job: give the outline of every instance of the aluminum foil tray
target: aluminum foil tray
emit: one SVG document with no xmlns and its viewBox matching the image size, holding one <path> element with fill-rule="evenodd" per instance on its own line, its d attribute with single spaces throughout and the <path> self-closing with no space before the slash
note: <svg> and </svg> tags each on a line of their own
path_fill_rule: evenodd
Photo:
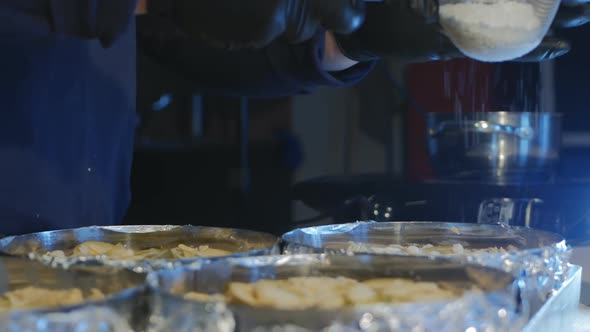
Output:
<svg viewBox="0 0 590 332">
<path fill-rule="evenodd" d="M 152 318 L 151 332 L 175 331 L 318 331 L 466 331 L 518 331 L 524 324 L 523 315 L 517 314 L 520 308 L 518 303 L 519 289 L 514 277 L 508 273 L 475 265 L 466 265 L 443 258 L 362 255 L 354 256 L 329 255 L 295 255 L 291 256 L 263 256 L 221 260 L 196 268 L 169 270 L 162 270 L 150 277 L 150 284 L 154 291 L 154 314 Z M 426 280 L 450 283 L 459 287 L 479 286 L 484 293 L 467 293 L 461 298 L 447 301 L 404 304 L 373 305 L 337 310 L 300 310 L 294 311 L 253 307 L 215 302 L 200 302 L 185 300 L 182 294 L 193 291 L 209 293 L 222 293 L 230 281 L 253 282 L 263 279 L 282 279 L 294 276 L 342 276 L 363 279 L 381 277 L 407 278 L 415 280 Z"/>
<path fill-rule="evenodd" d="M 130 260 L 115 260 L 98 257 L 84 258 L 55 258 L 44 256 L 46 252 L 56 250 L 70 251 L 79 244 L 89 241 L 100 241 L 114 244 L 121 243 L 132 249 L 138 250 L 152 248 L 173 248 L 180 244 L 191 245 L 205 245 L 234 252 L 233 257 L 274 254 L 279 251 L 277 238 L 273 235 L 251 231 L 234 229 L 191 226 L 115 226 L 113 227 L 88 227 L 75 229 L 52 231 L 19 236 L 8 237 L 0 240 L 0 252 L 16 256 L 27 256 L 33 259 L 39 260 L 47 264 L 67 266 L 94 261 L 113 266 L 119 266 L 133 269 L 137 272 L 149 271 L 154 269 L 171 268 L 191 264 L 198 264 L 206 261 L 220 258 L 196 258 L 172 260 L 166 259 L 150 259 L 138 261 Z"/>
<path fill-rule="evenodd" d="M 477 249 L 514 246 L 519 250 L 503 253 L 487 253 L 467 254 L 451 257 L 465 263 L 472 263 L 504 270 L 518 277 L 526 283 L 527 291 L 531 312 L 537 310 L 540 304 L 544 302 L 552 292 L 560 288 L 567 276 L 569 258 L 571 252 L 561 235 L 525 228 L 494 225 L 424 222 L 358 222 L 348 224 L 332 225 L 299 229 L 286 233 L 282 238 L 285 243 L 283 250 L 285 254 L 322 253 L 351 255 L 361 253 L 375 253 L 370 247 L 393 245 L 429 244 L 438 245 L 461 244 L 464 248 Z M 351 242 L 355 244 L 351 250 Z M 395 255 L 408 255 L 396 253 Z"/>
<path fill-rule="evenodd" d="M 552 293 L 551 296 L 533 316 L 526 326 L 523 332 L 544 332 L 567 331 L 571 331 L 573 325 L 572 320 L 580 304 L 580 300 L 582 284 L 582 268 L 571 264 L 568 275 L 561 288 Z"/>
<path fill-rule="evenodd" d="M 77 266 L 67 270 L 59 268 L 53 268 L 37 262 L 22 258 L 0 256 L 0 294 L 25 287 L 31 286 L 52 289 L 66 289 L 79 288 L 84 294 L 92 289 L 97 289 L 107 296 L 104 300 L 96 301 L 89 301 L 73 306 L 54 308 L 0 312 L 0 332 L 6 332 L 75 332 L 92 332 L 96 331 L 123 332 L 146 330 L 146 323 L 144 317 L 149 304 L 146 283 L 146 275 L 135 273 L 129 270 L 104 266 Z"/>
</svg>

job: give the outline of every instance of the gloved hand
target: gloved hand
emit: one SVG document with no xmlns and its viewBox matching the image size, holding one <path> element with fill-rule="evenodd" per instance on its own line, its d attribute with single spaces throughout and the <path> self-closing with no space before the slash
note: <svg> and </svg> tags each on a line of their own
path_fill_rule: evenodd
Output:
<svg viewBox="0 0 590 332">
<path fill-rule="evenodd" d="M 312 38 L 320 28 L 344 34 L 352 32 L 359 28 L 364 20 L 364 2 L 360 0 L 148 0 L 148 13 L 153 14 L 154 12 L 171 20 L 179 27 L 192 36 L 208 42 L 214 46 L 230 49 L 241 48 L 257 48 L 265 46 L 279 37 L 283 37 L 292 42 L 300 42 Z"/>
<path fill-rule="evenodd" d="M 590 22 L 590 4 L 584 3 L 588 0 L 564 0 L 552 24 L 552 30 L 563 28 L 573 28 L 578 27 Z M 571 49 L 571 45 L 568 41 L 555 37 L 546 36 L 540 45 L 533 51 L 521 59 L 515 60 L 522 62 L 538 62 L 546 60 L 553 59 L 568 53 Z"/>
<path fill-rule="evenodd" d="M 372 60 L 382 57 L 392 57 L 422 61 L 452 58 L 460 55 L 449 39 L 444 36 L 437 22 L 438 18 L 438 4 L 436 0 L 385 0 L 381 2 L 374 2 L 366 3 L 366 17 L 365 22 L 361 28 L 352 34 L 336 34 L 336 40 L 344 55 L 356 61 L 365 61 Z"/>
<path fill-rule="evenodd" d="M 373 60 L 383 57 L 393 57 L 408 62 L 421 62 L 437 60 L 447 60 L 464 56 L 454 45 L 446 35 L 438 23 L 438 4 L 436 0 L 385 0 L 383 3 L 366 3 L 366 22 L 360 29 L 349 35 L 337 35 L 336 39 L 343 53 L 352 60 L 363 61 Z M 538 47 L 527 55 L 512 61 L 521 62 L 539 62 L 556 58 L 569 52 L 571 46 L 568 42 L 558 38 L 546 37 Z"/>
<path fill-rule="evenodd" d="M 590 0 L 563 0 L 555 19 L 552 25 L 551 29 L 570 28 L 575 28 L 590 22 L 590 4 L 585 3 Z M 570 51 L 571 46 L 568 41 L 555 37 L 546 36 L 540 45 L 533 51 L 521 58 L 514 61 L 523 62 L 539 62 L 556 58 L 566 54 Z"/>
<path fill-rule="evenodd" d="M 511 61 L 514 62 L 541 62 L 554 59 L 558 57 L 562 56 L 566 54 L 571 50 L 571 46 L 569 42 L 565 40 L 559 38 L 549 37 L 545 37 L 539 46 L 529 53 L 522 57 Z"/>
<path fill-rule="evenodd" d="M 574 0 L 570 0 L 566 3 L 562 4 L 557 14 L 552 27 L 561 28 L 571 28 L 578 27 L 587 23 L 590 22 L 590 3 L 573 3 Z"/>
</svg>

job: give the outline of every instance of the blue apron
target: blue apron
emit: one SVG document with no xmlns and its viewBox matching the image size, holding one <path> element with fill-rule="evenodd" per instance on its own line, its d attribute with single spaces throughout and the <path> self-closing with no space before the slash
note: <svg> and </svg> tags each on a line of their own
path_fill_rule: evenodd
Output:
<svg viewBox="0 0 590 332">
<path fill-rule="evenodd" d="M 129 184 L 135 122 L 135 95 L 136 71 L 135 29 L 131 27 L 110 49 L 103 49 L 98 41 L 83 41 L 50 35 L 40 38 L 18 42 L 0 39 L 0 234 L 19 234 L 36 231 L 95 225 L 106 225 L 120 223 L 124 216 L 130 199 Z"/>
</svg>

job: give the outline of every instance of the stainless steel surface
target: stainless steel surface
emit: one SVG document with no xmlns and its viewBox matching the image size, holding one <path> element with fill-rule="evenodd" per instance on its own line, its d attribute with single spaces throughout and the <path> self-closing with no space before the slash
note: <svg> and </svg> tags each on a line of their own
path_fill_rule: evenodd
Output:
<svg viewBox="0 0 590 332">
<path fill-rule="evenodd" d="M 540 223 L 543 212 L 543 200 L 537 198 L 527 199 L 498 198 L 485 200 L 480 204 L 477 222 L 480 224 L 500 224 L 506 226 L 515 226 L 522 225 L 526 227 L 531 227 Z"/>
<path fill-rule="evenodd" d="M 522 332 L 543 332 L 566 331 L 570 331 L 571 321 L 568 320 L 572 318 L 570 314 L 578 309 L 580 302 L 582 275 L 582 268 L 579 266 L 571 266 L 568 276 L 562 287 L 558 290 L 539 308 L 535 312 L 532 318 Z"/>
<path fill-rule="evenodd" d="M 391 331 L 394 325 L 396 331 L 460 331 L 472 326 L 487 326 L 494 331 L 510 331 L 521 322 L 515 314 L 518 290 L 513 277 L 505 272 L 457 262 L 441 258 L 434 259 L 422 257 L 366 256 L 293 255 L 285 256 L 251 257 L 216 261 L 196 269 L 162 270 L 151 282 L 156 291 L 155 308 L 159 324 L 153 331 L 196 331 L 195 325 L 201 330 L 220 331 L 233 331 L 235 326 L 237 331 L 268 330 L 273 326 L 284 332 L 286 326 L 304 331 L 319 331 L 327 327 L 335 328 L 339 331 L 357 331 L 362 326 L 365 331 Z M 282 279 L 294 276 L 342 276 L 360 279 L 384 277 L 406 278 L 417 280 L 444 282 L 465 289 L 474 286 L 480 287 L 486 293 L 470 294 L 453 301 L 416 303 L 401 305 L 372 305 L 336 310 L 303 310 L 293 311 L 232 305 L 224 306 L 184 300 L 181 294 L 193 291 L 210 293 L 223 292 L 230 281 L 253 282 L 263 279 Z"/>
<path fill-rule="evenodd" d="M 429 153 L 432 164 L 437 176 L 442 177 L 467 177 L 465 178 L 516 176 L 524 177 L 533 176 L 547 176 L 552 174 L 559 159 L 561 139 L 561 115 L 554 113 L 505 112 L 486 112 L 484 113 L 429 113 L 427 118 Z"/>
<path fill-rule="evenodd" d="M 0 240 L 0 252 L 16 256 L 31 256 L 48 263 L 59 263 L 63 265 L 69 265 L 88 260 L 79 258 L 49 259 L 43 256 L 46 252 L 54 250 L 63 250 L 67 253 L 79 244 L 89 241 L 100 241 L 114 244 L 121 243 L 135 250 L 154 248 L 173 248 L 181 244 L 190 245 L 208 245 L 213 248 L 227 250 L 233 252 L 232 256 L 242 256 L 272 254 L 278 250 L 277 244 L 278 240 L 274 235 L 245 230 L 192 226 L 117 226 L 115 227 L 93 227 L 45 232 L 5 238 Z M 204 258 L 194 258 L 178 260 L 167 260 L 119 261 L 106 259 L 92 258 L 98 259 L 105 263 L 139 269 L 150 268 L 169 268 L 181 264 L 189 264 L 206 259 Z"/>
<path fill-rule="evenodd" d="M 133 328 L 138 331 L 145 328 L 145 317 L 148 303 L 145 282 L 146 276 L 128 270 L 102 266 L 77 266 L 66 270 L 59 268 L 52 268 L 31 260 L 13 257 L 1 256 L 0 261 L 1 280 L 6 281 L 5 287 L 11 291 L 30 286 L 52 289 L 67 289 L 78 288 L 85 294 L 89 293 L 91 289 L 98 289 L 107 296 L 104 300 L 96 301 L 88 301 L 78 305 L 58 308 L 44 308 L 32 310 L 23 310 L 0 313 L 0 331 L 91 331 L 88 325 L 103 326 L 100 331 L 127 332 L 126 328 Z"/>
</svg>

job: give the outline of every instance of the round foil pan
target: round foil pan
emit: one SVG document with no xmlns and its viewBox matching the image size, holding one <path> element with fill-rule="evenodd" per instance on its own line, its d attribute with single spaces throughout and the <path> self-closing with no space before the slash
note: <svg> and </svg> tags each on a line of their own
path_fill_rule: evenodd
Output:
<svg viewBox="0 0 590 332">
<path fill-rule="evenodd" d="M 567 273 L 570 251 L 563 237 L 552 233 L 526 228 L 496 225 L 425 222 L 358 222 L 352 223 L 297 229 L 283 235 L 284 246 L 283 251 L 288 254 L 315 253 L 343 254 L 348 255 L 372 253 L 384 254 L 371 248 L 392 245 L 439 245 L 460 244 L 467 249 L 479 249 L 514 246 L 516 251 L 493 253 L 469 253 L 458 255 L 440 255 L 461 261 L 501 269 L 521 278 L 527 285 L 531 310 L 536 310 L 552 293 L 560 287 L 567 277 Z M 406 253 L 392 253 L 392 255 L 409 255 Z"/>
<path fill-rule="evenodd" d="M 100 257 L 75 257 L 57 258 L 45 256 L 48 251 L 62 250 L 68 253 L 79 244 L 89 241 L 99 241 L 113 244 L 120 243 L 132 249 L 137 250 L 152 248 L 172 248 L 181 244 L 190 245 L 208 245 L 213 248 L 222 249 L 235 253 L 228 257 L 234 257 L 275 254 L 279 251 L 278 240 L 275 236 L 269 234 L 245 230 L 194 226 L 122 226 L 100 227 L 96 226 L 74 229 L 52 231 L 9 237 L 0 240 L 0 252 L 15 256 L 24 256 L 41 261 L 47 264 L 66 266 L 97 261 L 107 265 L 130 268 L 138 272 L 150 271 L 156 269 L 172 268 L 185 265 L 201 263 L 205 261 L 218 259 L 221 257 L 176 259 L 116 260 Z"/>
<path fill-rule="evenodd" d="M 146 327 L 145 317 L 149 312 L 149 301 L 147 296 L 146 275 L 136 273 L 126 269 L 104 266 L 78 266 L 67 269 L 55 268 L 23 258 L 0 256 L 0 294 L 30 286 L 48 289 L 69 289 L 78 288 L 85 294 L 89 293 L 91 289 L 98 289 L 106 296 L 103 300 L 83 302 L 77 305 L 60 307 L 5 311 L 0 312 L 0 332 L 17 332 L 25 331 L 29 332 L 78 331 L 82 332 L 101 331 L 120 332 L 145 331 Z"/>
<path fill-rule="evenodd" d="M 365 255 L 349 256 L 319 254 L 315 255 L 267 256 L 221 260 L 197 268 L 162 270 L 150 277 L 150 284 L 155 293 L 150 332 L 177 331 L 329 331 L 466 331 L 517 331 L 523 324 L 523 317 L 519 312 L 519 288 L 513 276 L 505 272 L 475 265 L 465 265 L 443 258 Z M 295 311 L 253 307 L 215 302 L 198 302 L 184 299 L 184 294 L 194 291 L 213 294 L 222 293 L 230 281 L 253 282 L 263 279 L 282 279 L 295 276 L 341 276 L 359 279 L 389 277 L 440 282 L 462 288 L 477 286 L 485 292 L 468 292 L 462 297 L 448 301 L 396 304 L 369 305 L 337 310 L 299 310 Z"/>
</svg>

